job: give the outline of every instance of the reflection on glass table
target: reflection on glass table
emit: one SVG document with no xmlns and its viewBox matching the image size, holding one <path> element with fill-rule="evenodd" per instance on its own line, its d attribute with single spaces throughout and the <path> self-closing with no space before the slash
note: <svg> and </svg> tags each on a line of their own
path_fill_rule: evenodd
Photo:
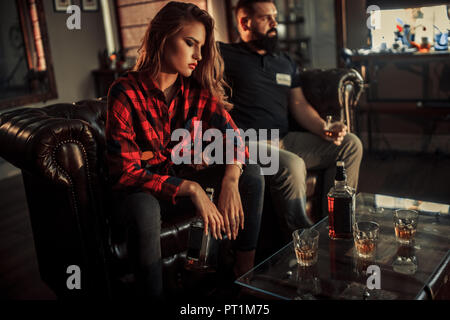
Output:
<svg viewBox="0 0 450 320">
<path fill-rule="evenodd" d="M 395 242 L 393 215 L 395 209 L 411 207 L 409 199 L 393 198 L 388 203 L 379 200 L 384 198 L 378 195 L 359 193 L 356 200 L 356 219 L 368 219 L 376 222 L 380 225 L 379 236 L 376 253 L 372 258 L 365 259 L 358 256 L 355 250 L 353 239 L 343 240 L 331 240 L 328 236 L 328 219 L 325 218 L 312 227 L 320 233 L 318 260 L 313 267 L 300 267 L 297 262 L 292 242 L 283 247 L 240 278 L 235 282 L 248 288 L 259 297 L 271 299 L 298 300 L 333 299 L 415 299 L 424 298 L 430 291 L 430 280 L 443 270 L 442 266 L 448 264 L 450 253 L 450 218 L 447 205 L 431 203 L 421 207 L 424 202 L 413 200 L 414 208 L 419 211 L 419 222 L 414 241 L 409 247 Z M 366 273 L 370 266 L 378 266 L 380 273 L 380 289 L 368 289 L 368 283 L 373 273 Z M 430 207 L 437 211 L 430 211 Z"/>
</svg>

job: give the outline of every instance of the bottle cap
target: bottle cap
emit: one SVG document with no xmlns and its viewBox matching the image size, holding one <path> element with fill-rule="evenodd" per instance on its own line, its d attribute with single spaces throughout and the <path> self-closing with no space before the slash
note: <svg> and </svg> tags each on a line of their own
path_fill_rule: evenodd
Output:
<svg viewBox="0 0 450 320">
<path fill-rule="evenodd" d="M 206 194 L 207 194 L 211 201 L 213 201 L 214 195 L 214 188 L 211 188 L 209 187 L 205 189 Z"/>
</svg>

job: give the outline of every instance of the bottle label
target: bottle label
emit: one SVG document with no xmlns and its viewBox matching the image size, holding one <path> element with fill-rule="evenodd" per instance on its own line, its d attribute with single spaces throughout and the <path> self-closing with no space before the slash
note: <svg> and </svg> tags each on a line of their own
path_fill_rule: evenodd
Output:
<svg viewBox="0 0 450 320">
<path fill-rule="evenodd" d="M 353 197 L 345 197 L 341 198 L 333 197 L 328 197 L 329 224 L 329 234 L 331 238 L 349 238 L 352 236 L 353 214 L 353 203 L 354 205 Z"/>
</svg>

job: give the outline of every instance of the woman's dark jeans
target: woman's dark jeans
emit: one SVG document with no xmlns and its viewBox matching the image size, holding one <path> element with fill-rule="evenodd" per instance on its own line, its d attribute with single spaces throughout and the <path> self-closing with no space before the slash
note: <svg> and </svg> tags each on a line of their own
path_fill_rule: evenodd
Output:
<svg viewBox="0 0 450 320">
<path fill-rule="evenodd" d="M 161 250 L 160 242 L 161 222 L 165 215 L 187 210 L 188 205 L 194 210 L 192 202 L 187 198 L 180 198 L 175 206 L 167 202 L 157 200 L 151 193 L 141 192 L 128 194 L 119 199 L 120 205 L 115 217 L 116 224 L 124 233 L 133 270 L 135 274 L 139 295 L 143 297 L 162 298 L 163 292 Z M 264 193 L 264 179 L 260 172 L 260 167 L 256 165 L 247 165 L 239 181 L 239 188 L 245 219 L 244 229 L 240 231 L 234 244 L 235 250 L 247 251 L 256 249 L 260 227 Z M 215 189 L 215 199 L 219 196 L 225 165 L 219 165 L 205 169 L 186 179 L 196 181 L 204 188 L 211 187 Z"/>
</svg>

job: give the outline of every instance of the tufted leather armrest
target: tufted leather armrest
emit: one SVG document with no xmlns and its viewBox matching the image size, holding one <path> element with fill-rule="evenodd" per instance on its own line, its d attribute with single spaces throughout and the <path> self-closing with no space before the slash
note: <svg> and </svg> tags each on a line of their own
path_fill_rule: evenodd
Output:
<svg viewBox="0 0 450 320">
<path fill-rule="evenodd" d="M 332 115 L 345 121 L 350 129 L 350 133 L 354 131 L 354 114 L 353 110 L 356 106 L 363 91 L 364 85 L 361 75 L 354 69 L 314 69 L 310 70 L 302 70 L 301 77 L 302 89 L 307 100 L 318 112 L 323 119 L 328 115 Z"/>
<path fill-rule="evenodd" d="M 108 274 L 121 275 L 128 272 L 126 246 L 121 242 L 114 242 L 111 231 L 109 213 L 112 210 L 106 172 L 105 142 L 106 100 L 84 100 L 73 104 L 58 104 L 38 109 L 32 108 L 18 109 L 0 114 L 0 156 L 22 170 L 41 277 L 59 296 L 73 296 L 82 293 L 75 290 L 68 290 L 65 286 L 67 276 L 66 269 L 69 265 L 79 265 L 83 273 L 82 287 L 87 288 L 89 293 L 96 296 L 105 294 L 110 286 Z M 183 212 L 172 219 L 164 218 L 161 231 L 161 247 L 165 284 L 172 288 L 177 288 L 177 273 L 184 262 L 188 233 L 188 226 L 192 219 L 193 212 Z"/>
<path fill-rule="evenodd" d="M 106 243 L 105 234 L 105 221 L 101 199 L 102 188 L 98 188 L 99 182 L 99 146 L 102 140 L 98 140 L 95 124 L 102 108 L 90 108 L 71 104 L 58 104 L 52 106 L 38 109 L 34 108 L 17 109 L 0 115 L 0 156 L 22 170 L 37 256 L 42 279 L 60 296 L 74 296 L 86 294 L 76 290 L 70 290 L 65 286 L 68 266 L 73 265 L 79 266 L 83 273 L 82 286 L 89 294 L 102 295 L 109 293 L 109 283 L 105 252 Z M 77 118 L 92 117 L 93 122 Z"/>
<path fill-rule="evenodd" d="M 1 156 L 21 169 L 45 177 L 55 183 L 69 186 L 82 167 L 86 170 L 88 176 L 96 175 L 94 168 L 96 167 L 96 143 L 91 129 L 85 121 L 55 117 L 48 115 L 48 109 L 35 109 L 27 108 L 13 111 L 2 115 L 0 119 L 0 143 L 2 147 Z M 66 105 L 55 105 L 63 110 Z M 75 159 L 69 155 L 79 155 Z"/>
</svg>

